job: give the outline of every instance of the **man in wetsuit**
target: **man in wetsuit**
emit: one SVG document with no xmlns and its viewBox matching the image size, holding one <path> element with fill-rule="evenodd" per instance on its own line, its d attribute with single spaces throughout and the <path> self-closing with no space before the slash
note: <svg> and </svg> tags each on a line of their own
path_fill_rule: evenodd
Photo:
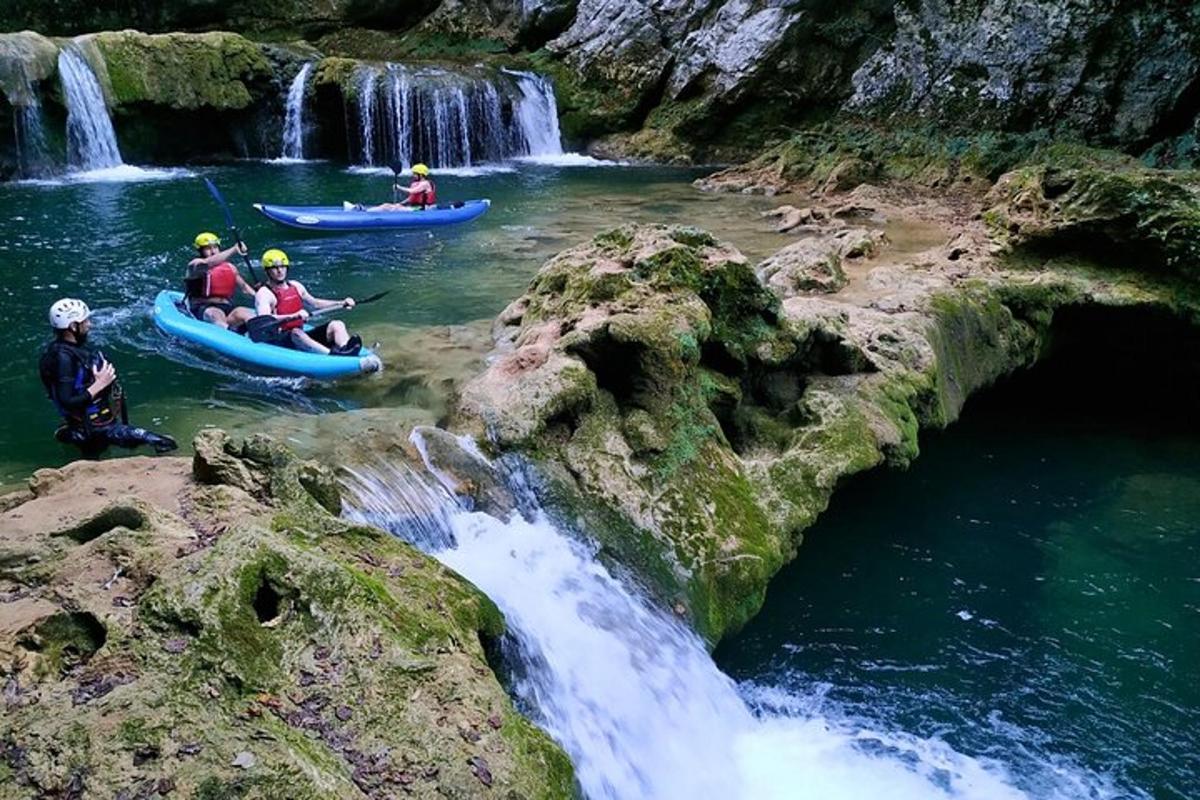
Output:
<svg viewBox="0 0 1200 800">
<path fill-rule="evenodd" d="M 188 309 L 195 318 L 214 324 L 222 328 L 238 328 L 255 315 L 250 307 L 235 307 L 233 300 L 238 289 L 253 298 L 255 291 L 244 279 L 229 259 L 235 255 L 246 255 L 246 246 L 240 242 L 222 251 L 219 238 L 214 233 L 202 232 L 193 241 L 199 254 L 189 262 L 185 281 Z"/>
<path fill-rule="evenodd" d="M 100 354 L 85 346 L 91 325 L 89 308 L 82 300 L 64 297 L 50 307 L 49 318 L 56 337 L 45 349 L 39 362 L 39 373 L 48 395 L 64 419 L 64 423 L 55 433 L 57 441 L 77 445 L 86 457 L 96 457 L 110 445 L 132 448 L 145 444 L 162 453 L 177 449 L 177 443 L 170 437 L 128 424 L 123 394 L 117 381 L 115 367 Z"/>
</svg>

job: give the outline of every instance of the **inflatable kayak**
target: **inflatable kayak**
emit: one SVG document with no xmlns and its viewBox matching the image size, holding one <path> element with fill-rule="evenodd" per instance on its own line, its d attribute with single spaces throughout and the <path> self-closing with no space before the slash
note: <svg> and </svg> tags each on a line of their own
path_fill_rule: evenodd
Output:
<svg viewBox="0 0 1200 800">
<path fill-rule="evenodd" d="M 255 343 L 245 336 L 194 318 L 183 307 L 183 293 L 164 290 L 157 295 L 154 306 L 154 320 L 159 328 L 170 335 L 207 348 L 229 358 L 271 373 L 328 380 L 378 371 L 381 366 L 380 359 L 365 347 L 357 357 L 326 355 L 305 352 L 267 343 Z"/>
<path fill-rule="evenodd" d="M 452 205 L 441 205 L 423 210 L 401 211 L 383 211 L 349 210 L 339 206 L 286 206 L 257 203 L 253 207 L 272 221 L 294 228 L 323 231 L 392 230 L 448 225 L 472 220 L 486 212 L 490 205 L 490 199 L 480 199 Z"/>
</svg>

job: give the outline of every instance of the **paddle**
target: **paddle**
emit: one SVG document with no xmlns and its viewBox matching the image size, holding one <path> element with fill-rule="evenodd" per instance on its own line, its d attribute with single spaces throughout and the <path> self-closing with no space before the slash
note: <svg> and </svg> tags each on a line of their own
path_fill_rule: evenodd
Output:
<svg viewBox="0 0 1200 800">
<path fill-rule="evenodd" d="M 281 324 L 289 320 L 282 320 L 272 315 L 262 315 L 249 319 L 246 324 L 246 334 L 254 343 L 267 342 L 280 339 L 282 334 L 280 328 Z M 309 316 L 309 320 L 338 311 L 347 309 L 345 305 L 338 305 L 312 312 Z M 389 294 L 391 290 L 385 290 L 355 302 L 355 307 L 376 301 Z"/>
<path fill-rule="evenodd" d="M 399 187 L 400 174 L 404 167 L 400 163 L 392 162 L 390 167 L 394 175 L 394 179 L 392 187 L 393 199 L 393 203 L 399 203 L 399 197 L 400 185 Z"/>
<path fill-rule="evenodd" d="M 209 191 L 222 210 L 227 224 L 232 233 L 237 244 L 244 245 L 239 231 L 233 219 L 232 212 L 217 188 L 209 178 L 205 177 L 204 182 Z M 242 257 L 252 277 L 256 283 L 256 288 L 263 283 L 258 277 L 247 252 Z"/>
</svg>

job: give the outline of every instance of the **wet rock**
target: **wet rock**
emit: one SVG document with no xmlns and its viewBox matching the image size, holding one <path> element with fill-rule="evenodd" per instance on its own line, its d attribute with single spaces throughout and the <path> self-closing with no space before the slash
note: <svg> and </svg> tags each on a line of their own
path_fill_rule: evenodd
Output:
<svg viewBox="0 0 1200 800">
<path fill-rule="evenodd" d="M 832 233 L 804 239 L 784 248 L 761 263 L 756 270 L 758 278 L 784 298 L 803 292 L 816 292 L 831 293 L 839 291 L 849 283 L 843 267 L 844 259 L 863 258 L 874 254 L 885 238 L 882 232 L 859 228 L 848 228 Z"/>
<path fill-rule="evenodd" d="M 240 751 L 231 762 L 231 766 L 247 769 L 254 767 L 257 761 L 254 755 L 248 751 Z"/>
</svg>

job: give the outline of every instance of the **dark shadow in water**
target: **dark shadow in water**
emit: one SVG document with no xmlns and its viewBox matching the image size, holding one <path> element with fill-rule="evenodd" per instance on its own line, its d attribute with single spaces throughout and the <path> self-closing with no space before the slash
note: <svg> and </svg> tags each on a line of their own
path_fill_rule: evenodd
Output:
<svg viewBox="0 0 1200 800">
<path fill-rule="evenodd" d="M 817 525 L 807 532 L 799 557 L 773 580 L 761 615 L 715 652 L 719 666 L 737 680 L 778 686 L 806 696 L 821 692 L 837 713 L 944 739 L 961 752 L 995 758 L 1011 768 L 1019 785 L 1035 796 L 1052 766 L 1065 763 L 1111 777 L 1121 793 L 1171 798 L 1200 797 L 1200 760 L 1190 733 L 1200 728 L 1200 702 L 1194 646 L 1200 627 L 1200 333 L 1165 313 L 1080 307 L 1059 313 L 1045 361 L 969 401 L 962 420 L 945 432 L 924 435 L 922 456 L 908 472 L 876 472 L 848 481 Z"/>
</svg>

